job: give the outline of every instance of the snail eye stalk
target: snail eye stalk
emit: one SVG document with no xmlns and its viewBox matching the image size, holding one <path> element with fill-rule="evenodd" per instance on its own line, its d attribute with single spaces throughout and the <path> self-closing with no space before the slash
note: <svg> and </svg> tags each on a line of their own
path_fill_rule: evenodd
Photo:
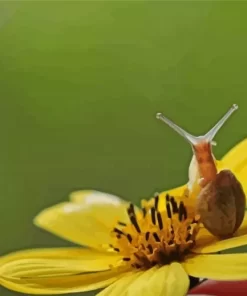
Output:
<svg viewBox="0 0 247 296">
<path fill-rule="evenodd" d="M 216 123 L 214 127 L 209 130 L 205 135 L 196 137 L 192 135 L 177 125 L 176 124 L 161 113 L 157 113 L 156 118 L 164 122 L 179 134 L 184 138 L 193 146 L 195 146 L 203 142 L 213 143 L 212 142 L 217 133 L 224 124 L 229 118 L 232 114 L 234 112 L 238 109 L 238 105 L 234 104 L 232 106 L 224 116 Z"/>
</svg>

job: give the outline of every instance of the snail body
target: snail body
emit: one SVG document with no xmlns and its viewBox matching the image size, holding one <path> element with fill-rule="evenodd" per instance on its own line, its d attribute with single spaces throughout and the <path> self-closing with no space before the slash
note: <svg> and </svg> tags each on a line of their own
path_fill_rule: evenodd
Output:
<svg viewBox="0 0 247 296">
<path fill-rule="evenodd" d="M 170 120 L 161 114 L 157 114 L 157 118 L 162 120 L 186 139 L 191 144 L 193 152 L 193 156 L 189 171 L 189 180 L 188 187 L 191 191 L 195 183 L 199 184 L 200 189 L 197 196 L 195 205 L 196 213 L 200 215 L 200 220 L 206 229 L 215 236 L 222 237 L 222 238 L 231 236 L 235 233 L 242 223 L 244 216 L 246 202 L 246 198 L 241 184 L 231 170 L 222 170 L 218 173 L 215 158 L 212 152 L 213 139 L 218 131 L 230 116 L 238 107 L 237 105 L 233 105 L 229 111 L 223 117 L 206 135 L 198 137 L 193 136 L 185 131 Z"/>
</svg>

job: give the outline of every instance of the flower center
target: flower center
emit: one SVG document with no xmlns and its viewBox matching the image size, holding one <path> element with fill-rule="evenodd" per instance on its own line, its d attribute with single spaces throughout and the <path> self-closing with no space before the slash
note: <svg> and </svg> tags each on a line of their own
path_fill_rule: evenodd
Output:
<svg viewBox="0 0 247 296">
<path fill-rule="evenodd" d="M 162 265 L 168 264 L 174 261 L 182 261 L 184 257 L 195 244 L 195 238 L 199 230 L 199 216 L 192 217 L 188 217 L 186 207 L 182 201 L 178 204 L 173 196 L 166 195 L 166 210 L 160 212 L 158 209 L 159 195 L 155 197 L 154 206 L 150 208 L 144 207 L 140 210 L 136 211 L 132 203 L 127 209 L 130 222 L 129 224 L 121 222 L 113 229 L 112 233 L 115 239 L 115 243 L 110 245 L 111 249 L 117 252 L 123 256 L 122 260 L 136 268 L 149 268 L 157 264 Z"/>
</svg>

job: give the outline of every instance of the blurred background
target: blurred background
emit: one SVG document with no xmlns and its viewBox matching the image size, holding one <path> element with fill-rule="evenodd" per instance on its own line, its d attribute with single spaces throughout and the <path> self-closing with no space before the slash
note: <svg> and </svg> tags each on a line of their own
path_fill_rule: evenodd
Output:
<svg viewBox="0 0 247 296">
<path fill-rule="evenodd" d="M 239 141 L 246 137 L 247 87 L 247 41 L 246 37 L 247 23 L 246 16 L 247 2 L 195 1 L 72 1 L 0 1 L 0 130 L 1 139 L 0 152 L 1 173 L 0 184 L 0 228 L 1 234 L 0 255 L 16 250 L 34 247 L 66 246 L 70 244 L 33 226 L 32 219 L 42 209 L 67 199 L 69 192 L 79 189 L 95 189 L 115 194 L 136 202 L 155 193 L 187 182 L 187 171 L 192 152 L 188 144 L 174 132 L 155 118 L 156 112 L 162 112 L 193 134 L 204 134 L 228 109 L 233 102 L 239 104 L 240 109 L 229 121 L 216 138 L 218 145 L 214 150 L 216 157 L 220 158 Z M 20 295 L 0 288 L 0 295 L 7 296 Z"/>
</svg>

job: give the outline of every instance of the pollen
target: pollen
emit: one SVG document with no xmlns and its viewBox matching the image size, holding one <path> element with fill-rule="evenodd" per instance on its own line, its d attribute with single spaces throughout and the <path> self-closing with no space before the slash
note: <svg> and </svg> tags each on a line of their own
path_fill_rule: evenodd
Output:
<svg viewBox="0 0 247 296">
<path fill-rule="evenodd" d="M 166 209 L 160 213 L 158 205 L 160 201 L 160 196 L 156 194 L 153 207 L 149 208 L 145 206 L 141 210 L 135 210 L 134 204 L 130 204 L 127 210 L 129 219 L 129 223 L 123 223 L 120 220 L 112 231 L 112 235 L 114 239 L 114 243 L 110 245 L 111 249 L 123 256 L 122 261 L 136 268 L 140 268 L 147 269 L 155 265 L 165 265 L 175 261 L 181 262 L 195 244 L 195 238 L 199 230 L 199 216 L 192 217 L 188 217 L 186 207 L 183 201 L 176 202 L 175 198 L 167 194 L 165 198 Z"/>
</svg>

